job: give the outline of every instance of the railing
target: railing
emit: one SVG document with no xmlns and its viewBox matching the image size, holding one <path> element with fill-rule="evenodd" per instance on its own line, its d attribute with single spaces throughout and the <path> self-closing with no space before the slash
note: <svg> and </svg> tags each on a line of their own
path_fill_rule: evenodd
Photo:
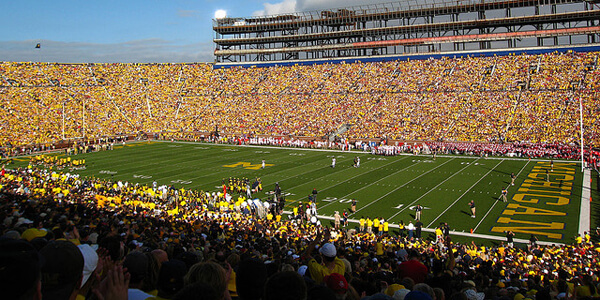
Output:
<svg viewBox="0 0 600 300">
<path fill-rule="evenodd" d="M 221 50 L 214 51 L 216 56 L 231 55 L 264 54 L 273 53 L 303 52 L 331 50 L 357 49 L 379 47 L 384 47 L 402 45 L 422 45 L 443 43 L 466 42 L 475 42 L 486 41 L 503 40 L 515 38 L 538 37 L 560 36 L 580 34 L 600 33 L 600 26 L 573 28 L 563 29 L 536 30 L 520 32 L 514 32 L 450 36 L 417 38 L 377 41 L 327 45 L 279 48 L 259 49 Z"/>
<path fill-rule="evenodd" d="M 544 0 L 540 1 L 520 0 L 461 0 L 457 1 L 447 0 L 410 0 L 389 3 L 347 7 L 305 12 L 298 12 L 285 14 L 256 17 L 246 17 L 213 19 L 213 31 L 223 34 L 245 31 L 266 31 L 289 26 L 304 26 L 333 24 L 347 22 L 358 22 L 379 19 L 409 17 L 458 13 L 463 12 L 472 12 L 513 7 L 538 6 L 558 4 L 577 3 L 582 3 L 586 1 L 566 0 Z"/>
</svg>

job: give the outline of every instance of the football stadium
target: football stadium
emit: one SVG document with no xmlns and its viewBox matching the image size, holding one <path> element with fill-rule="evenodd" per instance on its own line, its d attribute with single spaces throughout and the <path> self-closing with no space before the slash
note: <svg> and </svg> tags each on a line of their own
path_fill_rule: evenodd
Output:
<svg viewBox="0 0 600 300">
<path fill-rule="evenodd" d="M 0 281 L 8 299 L 405 299 L 409 300 L 482 299 L 600 299 L 600 23 L 600 2 L 559 0 L 529 1 L 489 0 L 467 1 L 397 1 L 393 2 L 250 17 L 217 16 L 212 20 L 214 61 L 182 63 L 80 63 L 0 61 L 0 151 L 2 167 L 0 177 Z"/>
</svg>

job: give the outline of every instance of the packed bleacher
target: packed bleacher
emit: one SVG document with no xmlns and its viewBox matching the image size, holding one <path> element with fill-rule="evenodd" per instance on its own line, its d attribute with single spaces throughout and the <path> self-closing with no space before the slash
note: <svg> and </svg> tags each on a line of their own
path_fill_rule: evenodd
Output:
<svg viewBox="0 0 600 300">
<path fill-rule="evenodd" d="M 236 203 L 245 193 L 244 189 L 227 189 L 226 193 L 211 194 L 207 192 L 179 190 L 86 178 L 31 167 L 17 170 L 1 170 L 0 185 L 2 204 L 0 208 L 0 284 L 7 299 L 99 299 L 423 299 L 431 300 L 458 299 L 480 300 L 485 299 L 588 299 L 600 297 L 598 282 L 600 247 L 596 234 L 575 237 L 571 245 L 538 246 L 533 238 L 529 245 L 514 243 L 507 233 L 507 244 L 483 245 L 454 243 L 446 229 L 447 224 L 440 224 L 433 237 L 415 235 L 412 231 L 396 233 L 374 226 L 322 226 L 305 220 L 261 214 L 256 210 L 239 210 Z M 225 185 L 237 185 L 238 179 L 230 179 Z M 228 202 L 227 192 L 233 196 Z"/>
<path fill-rule="evenodd" d="M 149 186 L 90 178 L 33 168 L 0 171 L 0 283 L 6 299 L 296 299 L 349 299 L 464 300 L 581 299 L 598 298 L 600 247 L 596 233 L 574 238 L 573 245 L 538 246 L 534 243 L 513 246 L 507 232 L 507 243 L 493 246 L 453 243 L 441 223 L 433 237 L 384 230 L 385 222 L 371 216 L 380 226 L 323 226 L 302 216 L 290 219 L 279 211 L 246 201 L 246 190 L 200 191 Z M 583 103 L 585 145 L 600 146 L 599 94 L 600 69 L 596 67 L 598 52 L 451 58 L 368 63 L 258 68 L 213 69 L 209 64 L 76 64 L 0 63 L 0 143 L 4 157 L 53 148 L 56 142 L 81 138 L 96 140 L 97 144 L 67 144 L 75 151 L 111 146 L 115 137 L 142 133 L 170 138 L 198 138 L 217 129 L 225 135 L 210 141 L 305 147 L 332 147 L 331 142 L 324 138 L 345 124 L 353 124 L 343 135 L 346 145 L 384 155 L 426 150 L 441 153 L 576 158 L 579 150 L 579 102 Z M 86 162 L 54 161 L 36 156 L 33 163 L 58 165 L 62 168 L 76 168 Z M 367 140 L 383 141 L 373 148 Z"/>
<path fill-rule="evenodd" d="M 343 136 L 349 139 L 381 138 L 404 141 L 429 141 L 503 143 L 561 144 L 575 146 L 579 141 L 579 101 L 583 102 L 584 138 L 586 145 L 600 146 L 598 111 L 600 68 L 596 68 L 598 52 L 585 53 L 559 53 L 494 57 L 468 57 L 367 63 L 216 69 L 207 64 L 80 64 L 0 63 L 0 93 L 1 97 L 0 122 L 5 129 L 0 137 L 0 144 L 15 146 L 53 143 L 60 140 L 137 133 L 175 132 L 180 133 L 220 131 L 227 134 L 280 135 L 322 137 L 334 132 L 343 124 L 354 125 Z"/>
</svg>

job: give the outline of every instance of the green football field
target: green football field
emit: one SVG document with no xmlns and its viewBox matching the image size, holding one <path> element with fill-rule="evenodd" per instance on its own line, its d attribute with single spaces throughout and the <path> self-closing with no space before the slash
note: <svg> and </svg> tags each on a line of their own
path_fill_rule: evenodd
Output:
<svg viewBox="0 0 600 300">
<path fill-rule="evenodd" d="M 349 210 L 352 198 L 358 201 L 356 214 L 349 216 L 352 222 L 362 217 L 383 218 L 392 224 L 392 231 L 402 220 L 406 225 L 415 218 L 414 205 L 423 205 L 422 221 L 426 232 L 446 221 L 456 235 L 469 235 L 473 231 L 475 237 L 503 239 L 506 230 L 515 231 L 517 239 L 528 239 L 533 233 L 542 241 L 553 243 L 571 243 L 579 228 L 583 176 L 579 162 L 558 161 L 536 160 L 455 156 L 438 156 L 435 160 L 430 156 L 403 155 L 399 156 L 378 156 L 363 152 L 348 152 L 286 148 L 224 145 L 180 142 L 139 142 L 117 147 L 113 150 L 79 155 L 75 159 L 86 158 L 86 169 L 77 171 L 81 175 L 140 183 L 150 185 L 155 181 L 160 185 L 164 184 L 213 192 L 220 189 L 222 180 L 231 177 L 261 178 L 264 190 L 255 197 L 268 200 L 276 182 L 280 185 L 287 201 L 286 212 L 301 201 L 306 202 L 314 187 L 318 192 L 317 208 L 321 219 L 327 222 L 336 211 Z M 476 205 L 476 217 L 472 219 L 469 204 L 472 199 Z M 508 203 L 501 200 L 501 190 L 508 189 Z M 352 167 L 355 155 L 361 158 L 360 168 Z M 511 171 L 517 175 L 514 187 L 509 184 Z M 337 159 L 336 168 L 331 167 L 332 157 Z M 264 158 L 267 166 L 262 170 L 261 162 Z"/>
</svg>

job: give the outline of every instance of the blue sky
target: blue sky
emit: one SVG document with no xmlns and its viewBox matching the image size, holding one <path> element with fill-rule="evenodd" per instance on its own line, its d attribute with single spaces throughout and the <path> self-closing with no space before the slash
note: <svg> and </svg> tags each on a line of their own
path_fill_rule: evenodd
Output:
<svg viewBox="0 0 600 300">
<path fill-rule="evenodd" d="M 391 2 L 382 0 L 274 0 L 269 2 L 262 0 L 120 0 L 0 0 L 0 61 L 37 61 L 75 63 L 96 62 L 104 63 L 109 62 L 213 62 L 213 42 L 212 20 L 216 10 L 224 9 L 229 17 L 242 17 L 314 10 L 364 4 Z M 41 43 L 41 49 L 34 49 L 35 43 Z"/>
</svg>

